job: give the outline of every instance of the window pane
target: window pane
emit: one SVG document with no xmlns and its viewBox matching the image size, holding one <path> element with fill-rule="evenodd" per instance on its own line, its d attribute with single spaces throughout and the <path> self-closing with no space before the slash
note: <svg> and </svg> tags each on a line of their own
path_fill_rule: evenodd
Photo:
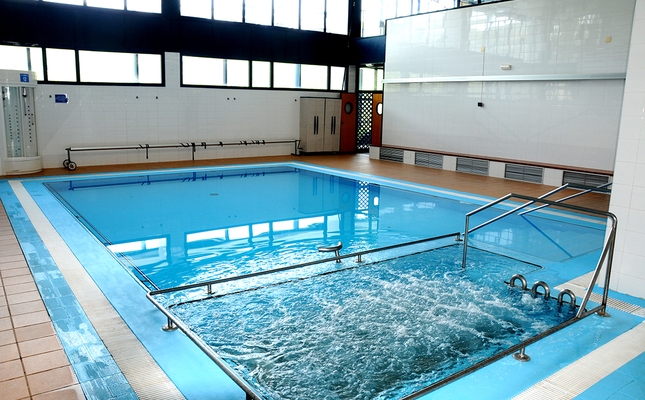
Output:
<svg viewBox="0 0 645 400">
<path fill-rule="evenodd" d="M 252 61 L 252 86 L 258 88 L 256 87 L 270 88 L 270 77 L 271 71 L 270 66 L 270 62 L 258 61 Z"/>
<path fill-rule="evenodd" d="M 46 49 L 48 81 L 61 81 L 76 82 L 77 78 L 76 67 L 76 58 L 74 50 L 69 50 L 48 48 Z"/>
<path fill-rule="evenodd" d="M 212 0 L 181 0 L 180 5 L 180 12 L 181 16 L 195 17 L 202 18 L 212 18 Z"/>
<path fill-rule="evenodd" d="M 383 80 L 384 70 L 382 69 L 377 69 L 376 72 L 376 90 L 379 91 L 383 91 Z"/>
<path fill-rule="evenodd" d="M 361 36 L 363 37 L 376 36 L 381 34 L 381 1 L 362 1 L 361 20 Z"/>
<path fill-rule="evenodd" d="M 66 4 L 79 5 L 83 5 L 83 0 L 44 0 L 45 2 L 49 2 Z"/>
<path fill-rule="evenodd" d="M 327 11 L 326 30 L 327 32 L 345 35 L 348 33 L 348 0 L 327 0 Z"/>
<path fill-rule="evenodd" d="M 396 16 L 398 17 L 407 16 L 411 15 L 412 10 L 411 9 L 412 4 L 412 0 L 398 0 L 397 5 L 397 11 Z"/>
<path fill-rule="evenodd" d="M 162 84 L 162 67 L 161 55 L 157 54 L 138 54 L 138 83 Z"/>
<path fill-rule="evenodd" d="M 126 53 L 98 52 L 90 51 L 79 51 L 80 81 L 85 82 L 124 83 L 161 83 L 161 56 L 157 55 Z M 138 78 L 142 77 L 143 81 Z"/>
<path fill-rule="evenodd" d="M 220 59 L 196 57 L 182 56 L 182 83 L 188 85 L 208 85 L 215 86 L 224 85 L 224 60 Z"/>
<path fill-rule="evenodd" d="M 86 3 L 87 6 L 96 7 L 115 9 L 118 9 L 123 10 L 124 8 L 124 0 L 87 0 Z"/>
<path fill-rule="evenodd" d="M 274 25 L 277 26 L 297 29 L 299 26 L 299 0 L 274 0 Z"/>
<path fill-rule="evenodd" d="M 36 74 L 37 80 L 44 80 L 44 72 L 43 53 L 42 49 L 37 47 L 29 47 L 29 56 L 31 60 L 31 71 L 34 71 Z"/>
<path fill-rule="evenodd" d="M 21 70 L 28 70 L 28 61 L 26 49 L 25 47 L 15 46 L 0 46 L 0 69 Z"/>
<path fill-rule="evenodd" d="M 307 65 L 301 65 L 301 83 L 300 87 L 307 89 L 316 89 L 327 90 L 327 66 Z"/>
<path fill-rule="evenodd" d="M 306 0 L 301 2 L 302 9 L 301 16 L 301 29 L 305 30 L 320 31 L 324 31 L 324 20 L 325 0 Z"/>
<path fill-rule="evenodd" d="M 143 12 L 157 13 L 161 13 L 161 0 L 126 0 L 126 4 L 127 10 Z"/>
<path fill-rule="evenodd" d="M 248 23 L 252 23 L 264 25 L 271 25 L 272 17 L 272 0 L 245 0 L 245 18 L 244 22 Z"/>
<path fill-rule="evenodd" d="M 81 82 L 107 82 L 130 83 L 136 83 L 136 68 L 135 55 L 133 54 L 84 51 L 79 51 L 80 77 Z"/>
<path fill-rule="evenodd" d="M 330 90 L 344 90 L 345 86 L 345 68 L 341 67 L 331 67 L 331 75 Z"/>
<path fill-rule="evenodd" d="M 274 63 L 273 68 L 274 78 L 274 88 L 297 88 L 298 64 L 278 63 Z"/>
<path fill-rule="evenodd" d="M 214 0 L 214 19 L 219 20 L 237 22 L 243 22 L 243 0 Z"/>
<path fill-rule="evenodd" d="M 369 68 L 360 68 L 359 75 L 359 90 L 364 91 L 372 91 L 376 89 L 375 78 L 375 69 Z"/>
<path fill-rule="evenodd" d="M 227 80 L 226 84 L 228 86 L 249 87 L 249 61 L 245 60 L 227 60 L 226 65 Z"/>
</svg>

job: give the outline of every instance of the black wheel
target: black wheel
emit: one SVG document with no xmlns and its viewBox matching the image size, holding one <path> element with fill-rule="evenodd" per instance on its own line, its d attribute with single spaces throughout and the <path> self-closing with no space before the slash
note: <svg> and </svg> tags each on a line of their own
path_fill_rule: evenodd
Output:
<svg viewBox="0 0 645 400">
<path fill-rule="evenodd" d="M 67 159 L 66 158 L 63 162 L 63 164 L 64 168 L 68 168 L 70 161 Z"/>
<path fill-rule="evenodd" d="M 77 164 L 74 162 L 70 161 L 67 166 L 68 170 L 72 171 L 76 169 L 77 168 Z"/>
</svg>

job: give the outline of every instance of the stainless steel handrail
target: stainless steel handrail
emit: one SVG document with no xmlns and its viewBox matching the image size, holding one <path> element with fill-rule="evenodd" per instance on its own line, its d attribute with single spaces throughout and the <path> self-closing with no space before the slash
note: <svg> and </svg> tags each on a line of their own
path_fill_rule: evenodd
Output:
<svg viewBox="0 0 645 400">
<path fill-rule="evenodd" d="M 567 183 L 551 191 L 546 193 L 539 197 L 522 205 L 516 207 L 475 227 L 469 230 L 469 221 L 471 216 L 485 210 L 510 198 L 515 197 L 512 193 L 502 197 L 476 209 L 467 213 L 465 218 L 464 241 L 464 252 L 462 260 L 462 268 L 465 268 L 466 260 L 466 252 L 468 240 L 468 234 L 483 227 L 495 222 L 528 206 L 535 203 L 538 199 L 540 200 L 567 188 L 570 185 Z"/>
<path fill-rule="evenodd" d="M 610 231 L 603 246 L 603 250 L 595 269 L 580 306 L 575 316 L 564 322 L 522 342 L 496 354 L 469 367 L 453 374 L 422 389 L 402 398 L 402 400 L 409 400 L 416 399 L 499 360 L 518 351 L 521 351 L 528 346 L 581 320 L 593 314 L 607 315 L 606 311 L 611 273 L 613 253 L 617 228 L 617 218 L 613 213 L 590 209 L 585 207 L 563 204 L 559 201 L 551 201 L 512 193 L 477 210 L 481 210 L 512 197 L 530 201 L 522 207 L 535 202 L 541 202 L 548 206 L 555 205 L 559 207 L 606 217 L 611 221 Z M 601 304 L 589 310 L 585 309 L 595 286 L 605 260 L 608 264 L 605 270 L 604 287 Z M 464 254 L 463 265 L 465 266 L 468 229 L 468 221 L 464 232 Z M 575 299 L 572 303 L 575 307 Z"/>
<path fill-rule="evenodd" d="M 452 237 L 460 238 L 461 232 L 455 232 L 453 233 L 392 245 L 337 256 L 307 262 L 284 267 L 277 268 L 224 278 L 175 287 L 152 291 L 150 293 L 151 296 L 162 294 L 203 287 L 209 288 L 213 285 L 224 283 L 281 272 L 324 263 L 334 261 L 355 257 L 360 259 L 363 255 L 388 250 L 399 248 Z"/>
<path fill-rule="evenodd" d="M 171 329 L 178 328 L 192 341 L 234 381 L 246 394 L 246 399 L 262 400 L 263 398 L 258 392 L 243 379 L 209 346 L 205 343 L 180 320 L 176 318 L 162 305 L 154 299 L 151 295 L 152 292 L 148 292 L 146 296 L 168 319 L 168 325 Z"/>
<path fill-rule="evenodd" d="M 601 313 L 605 313 L 608 295 L 609 285 L 611 274 L 612 261 L 617 227 L 617 218 L 613 213 L 606 211 L 601 211 L 575 205 L 565 204 L 560 202 L 537 198 L 512 193 L 485 206 L 477 210 L 482 210 L 509 198 L 516 198 L 529 201 L 522 206 L 517 207 L 513 210 L 517 210 L 532 203 L 538 202 L 543 203 L 549 206 L 557 206 L 561 208 L 572 210 L 605 217 L 611 221 L 610 231 L 604 244 L 602 253 L 584 297 L 576 318 L 581 318 L 589 314 L 584 310 L 593 290 L 598 278 L 605 260 L 607 261 L 607 267 L 605 271 L 604 288 L 601 307 L 602 309 Z M 469 216 L 467 213 L 463 240 L 464 246 L 462 264 L 462 268 L 465 268 L 467 253 L 468 221 Z M 475 212 L 470 212 L 470 216 Z"/>
<path fill-rule="evenodd" d="M 581 196 L 588 193 L 595 192 L 605 193 L 606 192 L 599 190 L 608 187 L 614 183 L 610 182 L 596 187 L 586 189 L 581 192 L 556 200 L 556 202 L 561 202 L 569 200 L 576 197 Z M 549 205 L 544 205 L 528 210 L 519 213 L 519 215 L 523 215 L 539 210 L 548 206 Z"/>
<path fill-rule="evenodd" d="M 103 146 L 81 147 L 69 147 L 65 148 L 67 156 L 63 163 L 65 167 L 72 170 L 76 168 L 76 163 L 71 160 L 71 152 L 84 151 L 100 151 L 123 150 L 145 150 L 147 160 L 149 155 L 149 150 L 154 149 L 183 148 L 191 149 L 192 153 L 192 160 L 194 161 L 195 153 L 198 148 L 234 146 L 242 145 L 246 146 L 251 145 L 283 144 L 294 143 L 294 154 L 298 156 L 298 151 L 300 139 L 277 139 L 275 140 L 241 140 L 229 142 L 220 141 L 210 142 L 203 141 L 201 142 L 186 142 L 163 144 L 143 144 L 123 145 Z"/>
</svg>

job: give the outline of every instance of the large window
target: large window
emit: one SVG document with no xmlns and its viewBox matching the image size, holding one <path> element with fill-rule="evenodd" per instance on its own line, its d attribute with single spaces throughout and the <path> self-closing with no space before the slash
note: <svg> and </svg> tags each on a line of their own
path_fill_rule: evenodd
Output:
<svg viewBox="0 0 645 400">
<path fill-rule="evenodd" d="M 345 68 L 332 66 L 296 64 L 290 63 L 273 63 L 265 61 L 253 61 L 211 58 L 187 56 L 182 56 L 182 85 L 243 87 L 289 89 L 326 90 L 343 90 L 345 86 Z"/>
<path fill-rule="evenodd" d="M 0 69 L 31 71 L 36 73 L 37 80 L 44 80 L 44 75 L 42 49 L 37 47 L 6 46 L 0 45 Z"/>
<path fill-rule="evenodd" d="M 246 60 L 232 60 L 211 58 L 182 56 L 182 80 L 183 84 L 190 85 L 222 86 L 249 87 L 249 62 Z"/>
<path fill-rule="evenodd" d="M 79 51 L 80 81 L 92 83 L 129 83 L 162 84 L 162 70 L 161 55 L 153 54 L 117 53 L 111 52 Z"/>
<path fill-rule="evenodd" d="M 112 9 L 135 11 L 154 13 L 161 13 L 161 0 L 42 0 L 42 1 L 55 3 L 66 4 L 81 6 L 96 7 Z M 196 0 L 191 0 L 191 2 Z"/>
<path fill-rule="evenodd" d="M 213 15 L 216 20 L 219 20 L 235 22 L 243 22 L 243 11 L 244 9 L 243 0 L 214 0 L 213 11 Z M 183 4 L 187 0 L 182 0 L 181 3 Z"/>
<path fill-rule="evenodd" d="M 385 25 L 387 19 L 412 15 L 434 11 L 490 2 L 499 1 L 500 0 L 470 0 L 466 1 L 454 0 L 362 0 L 361 21 L 361 36 L 365 37 L 370 36 L 385 35 Z"/>
<path fill-rule="evenodd" d="M 364 67 L 359 69 L 359 91 L 383 91 L 383 69 L 370 67 Z"/>
<path fill-rule="evenodd" d="M 48 81 L 53 81 L 76 82 L 77 80 L 76 65 L 76 54 L 74 50 L 46 48 L 47 72 L 47 77 Z"/>
<path fill-rule="evenodd" d="M 340 34 L 347 34 L 348 28 L 348 0 L 180 0 L 180 12 L 182 16 L 204 18 L 236 22 L 240 22 L 316 31 Z"/>
</svg>

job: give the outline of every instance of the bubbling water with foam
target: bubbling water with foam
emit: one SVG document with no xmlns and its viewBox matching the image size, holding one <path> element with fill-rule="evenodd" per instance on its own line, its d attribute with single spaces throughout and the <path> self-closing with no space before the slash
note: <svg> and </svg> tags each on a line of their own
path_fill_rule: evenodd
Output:
<svg viewBox="0 0 645 400">
<path fill-rule="evenodd" d="M 310 278 L 173 306 L 171 310 L 223 358 L 238 373 L 268 399 L 395 399 L 414 392 L 560 323 L 573 316 L 573 310 L 509 287 L 503 282 L 515 273 L 529 273 L 535 266 L 473 249 L 469 253 L 470 266 L 461 269 L 461 246 L 452 246 Z"/>
</svg>

